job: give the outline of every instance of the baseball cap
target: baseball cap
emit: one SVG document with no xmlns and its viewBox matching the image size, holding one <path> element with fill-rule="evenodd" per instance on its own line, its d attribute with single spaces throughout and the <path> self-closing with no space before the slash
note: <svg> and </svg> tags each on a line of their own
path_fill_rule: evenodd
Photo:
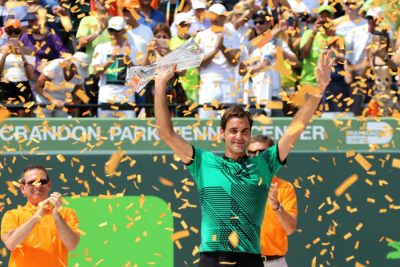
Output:
<svg viewBox="0 0 400 267">
<path fill-rule="evenodd" d="M 381 17 L 382 17 L 383 11 L 380 7 L 373 7 L 369 9 L 366 14 L 366 18 L 371 17 L 377 19 Z"/>
<path fill-rule="evenodd" d="M 329 12 L 332 16 L 333 14 L 334 16 L 335 10 L 332 6 L 328 5 L 323 5 L 321 6 L 320 6 L 318 10 L 318 14 L 319 14 L 325 11 Z"/>
<path fill-rule="evenodd" d="M 213 13 L 217 15 L 222 15 L 226 16 L 226 13 L 227 11 L 224 5 L 217 3 L 218 4 L 213 4 L 208 10 L 208 11 Z"/>
<path fill-rule="evenodd" d="M 200 9 L 205 9 L 207 7 L 206 3 L 200 0 L 192 0 L 192 8 L 193 10 Z"/>
<path fill-rule="evenodd" d="M 20 20 L 16 19 L 8 19 L 5 24 L 4 27 L 5 28 L 13 27 L 14 28 L 21 28 L 21 24 Z"/>
<path fill-rule="evenodd" d="M 178 25 L 184 22 L 189 23 L 189 17 L 187 13 L 182 12 L 177 14 L 174 21 L 176 25 Z"/>
<path fill-rule="evenodd" d="M 89 66 L 91 62 L 91 60 L 89 55 L 83 52 L 77 52 L 73 54 L 72 59 L 72 60 L 75 64 L 77 66 L 79 75 L 84 79 L 88 77 L 89 75 Z"/>
<path fill-rule="evenodd" d="M 126 25 L 126 24 L 123 17 L 117 16 L 115 16 L 110 19 L 108 23 L 108 28 L 111 29 L 118 31 L 123 30 Z"/>
</svg>

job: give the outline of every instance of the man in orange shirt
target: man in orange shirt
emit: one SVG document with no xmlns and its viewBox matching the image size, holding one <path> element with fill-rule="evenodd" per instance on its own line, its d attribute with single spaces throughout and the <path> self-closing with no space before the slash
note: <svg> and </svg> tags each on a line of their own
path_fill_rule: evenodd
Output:
<svg viewBox="0 0 400 267">
<path fill-rule="evenodd" d="M 294 232 L 297 226 L 297 203 L 296 194 L 293 186 L 290 182 L 274 176 L 270 188 L 260 236 L 261 242 L 261 254 L 262 252 L 265 267 L 287 267 L 285 256 L 288 250 L 288 236 Z M 257 135 L 252 138 L 248 147 L 248 156 L 254 156 L 274 145 L 274 141 L 269 136 L 263 135 Z"/>
<path fill-rule="evenodd" d="M 1 238 L 11 253 L 8 267 L 63 267 L 68 265 L 68 252 L 76 248 L 80 240 L 77 217 L 74 211 L 68 208 L 62 207 L 62 198 L 60 193 L 54 192 L 50 194 L 51 184 L 47 171 L 43 166 L 37 165 L 30 165 L 25 168 L 22 175 L 22 182 L 20 186 L 21 192 L 28 200 L 26 205 L 6 212 L 2 220 L 1 227 Z"/>
</svg>

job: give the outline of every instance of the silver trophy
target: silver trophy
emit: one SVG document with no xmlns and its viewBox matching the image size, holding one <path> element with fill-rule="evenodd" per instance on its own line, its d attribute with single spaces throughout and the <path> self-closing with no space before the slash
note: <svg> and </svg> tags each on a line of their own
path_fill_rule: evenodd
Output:
<svg viewBox="0 0 400 267">
<path fill-rule="evenodd" d="M 204 53 L 202 53 L 198 45 L 194 41 L 192 38 L 185 43 L 177 49 L 169 53 L 154 63 L 146 66 L 136 66 L 129 69 L 128 75 L 128 79 L 129 83 L 135 90 L 138 94 L 146 85 L 146 84 L 157 76 L 157 71 L 162 71 L 169 68 L 176 63 L 177 67 L 176 71 L 179 71 L 191 68 L 200 66 L 201 63 L 204 57 Z"/>
</svg>

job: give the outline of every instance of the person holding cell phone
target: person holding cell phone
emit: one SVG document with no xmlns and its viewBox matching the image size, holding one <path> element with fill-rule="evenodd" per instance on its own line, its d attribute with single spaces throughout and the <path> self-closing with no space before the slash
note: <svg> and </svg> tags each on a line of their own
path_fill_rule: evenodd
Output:
<svg viewBox="0 0 400 267">
<path fill-rule="evenodd" d="M 31 51 L 22 45 L 20 41 L 22 30 L 20 21 L 15 19 L 10 19 L 6 21 L 4 28 L 8 38 L 7 43 L 1 47 L 0 64 L 0 75 L 1 79 L 0 84 L 0 102 L 6 104 L 24 104 L 28 102 L 33 101 L 33 97 L 29 80 L 33 79 L 34 73 L 35 58 L 31 55 Z M 23 108 L 17 110 L 16 114 L 20 117 L 25 117 L 30 116 L 30 112 Z"/>
<path fill-rule="evenodd" d="M 55 267 L 68 266 L 68 253 L 76 248 L 80 241 L 78 218 L 74 210 L 62 206 L 63 202 L 61 193 L 55 192 L 51 193 L 52 183 L 46 168 L 40 165 L 28 165 L 23 171 L 20 186 L 21 193 L 27 198 L 27 202 L 25 206 L 19 206 L 15 209 L 10 210 L 5 213 L 1 223 L 1 238 L 7 248 L 11 253 L 8 267 Z"/>
<path fill-rule="evenodd" d="M 157 24 L 154 28 L 153 32 L 154 36 L 148 47 L 147 64 L 151 64 L 157 61 L 171 51 L 170 47 L 171 35 L 170 29 L 168 25 L 164 24 Z M 169 98 L 169 104 L 186 104 L 187 96 L 183 88 L 181 83 L 175 81 L 180 77 L 177 73 L 172 80 L 167 84 L 167 93 L 170 97 Z M 145 98 L 147 104 L 153 104 L 154 94 L 154 81 L 147 84 L 145 92 L 146 93 Z M 171 107 L 170 110 L 170 114 L 173 116 L 179 116 L 184 114 L 180 111 L 175 108 Z M 146 112 L 150 116 L 154 114 L 153 108 L 148 108 Z"/>
</svg>

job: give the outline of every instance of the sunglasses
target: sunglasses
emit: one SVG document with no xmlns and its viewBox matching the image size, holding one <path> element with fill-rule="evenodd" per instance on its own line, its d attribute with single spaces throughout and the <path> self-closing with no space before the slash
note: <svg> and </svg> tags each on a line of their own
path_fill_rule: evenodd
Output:
<svg viewBox="0 0 400 267">
<path fill-rule="evenodd" d="M 5 32 L 9 35 L 18 35 L 22 33 L 20 32 L 22 32 L 20 28 L 12 28 L 14 27 L 5 29 Z"/>
<path fill-rule="evenodd" d="M 117 30 L 110 28 L 108 28 L 108 32 L 111 33 L 117 33 L 121 32 L 121 30 Z"/>
<path fill-rule="evenodd" d="M 25 183 L 26 185 L 31 186 L 36 186 L 45 185 L 49 183 L 51 181 L 48 179 L 42 179 L 40 180 L 35 180 L 28 182 Z"/>
<path fill-rule="evenodd" d="M 254 25 L 261 24 L 259 25 L 263 25 L 267 22 L 264 20 L 256 20 L 255 22 L 254 20 Z"/>
<path fill-rule="evenodd" d="M 255 156 L 264 151 L 266 150 L 264 149 L 261 149 L 257 150 L 249 150 L 247 151 L 250 156 Z"/>
</svg>

